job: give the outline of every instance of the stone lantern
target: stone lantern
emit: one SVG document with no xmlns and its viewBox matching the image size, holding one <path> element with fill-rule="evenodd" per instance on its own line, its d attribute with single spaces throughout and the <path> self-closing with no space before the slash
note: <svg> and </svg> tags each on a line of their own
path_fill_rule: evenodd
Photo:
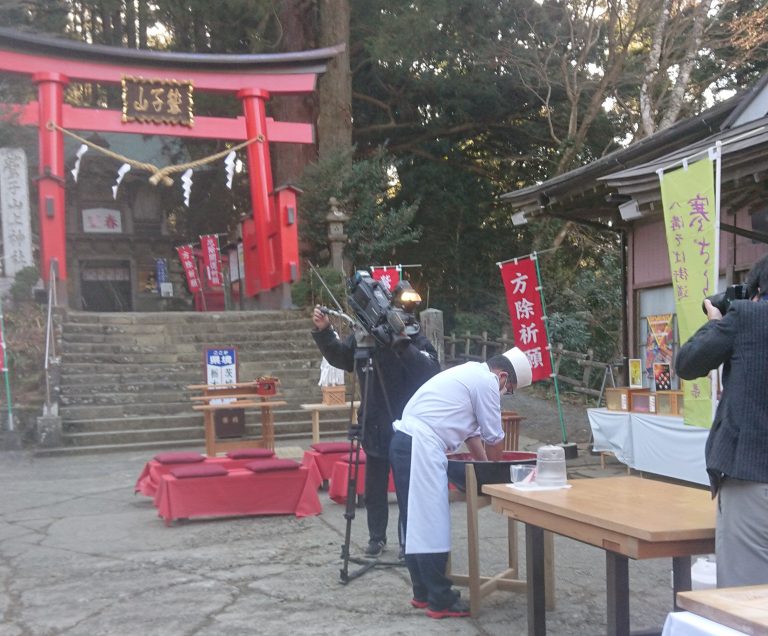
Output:
<svg viewBox="0 0 768 636">
<path fill-rule="evenodd" d="M 340 208 L 337 200 L 334 196 L 329 199 L 331 210 L 326 217 L 326 221 L 328 225 L 328 238 L 330 247 L 331 259 L 331 265 L 333 268 L 343 272 L 342 254 L 344 245 L 348 238 L 344 231 L 344 223 L 350 219 Z"/>
</svg>

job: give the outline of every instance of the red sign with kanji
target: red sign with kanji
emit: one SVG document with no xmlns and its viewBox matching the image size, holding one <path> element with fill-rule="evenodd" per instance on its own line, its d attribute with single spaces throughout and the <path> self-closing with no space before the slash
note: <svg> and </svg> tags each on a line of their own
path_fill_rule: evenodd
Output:
<svg viewBox="0 0 768 636">
<path fill-rule="evenodd" d="M 386 267 L 373 266 L 371 269 L 371 277 L 379 281 L 386 286 L 391 293 L 400 280 L 400 268 L 396 266 Z"/>
<path fill-rule="evenodd" d="M 200 282 L 192 246 L 188 245 L 176 247 L 181 263 L 185 273 L 189 291 L 194 294 L 200 290 Z"/>
<path fill-rule="evenodd" d="M 204 235 L 200 237 L 201 250 L 207 279 L 211 287 L 218 287 L 223 285 L 218 237 L 215 235 Z"/>
<path fill-rule="evenodd" d="M 513 329 L 515 345 L 527 355 L 532 368 L 532 382 L 550 378 L 552 372 L 550 356 L 536 265 L 530 256 L 508 262 L 500 267 Z"/>
</svg>

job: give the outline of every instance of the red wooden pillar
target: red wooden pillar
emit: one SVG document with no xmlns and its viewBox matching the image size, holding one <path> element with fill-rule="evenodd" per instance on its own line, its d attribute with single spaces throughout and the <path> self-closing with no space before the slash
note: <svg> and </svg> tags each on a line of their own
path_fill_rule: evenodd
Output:
<svg viewBox="0 0 768 636">
<path fill-rule="evenodd" d="M 271 198 L 272 185 L 272 173 L 267 135 L 266 102 L 270 94 L 262 89 L 248 88 L 239 91 L 237 95 L 243 101 L 247 137 L 251 139 L 257 136 L 260 140 L 250 144 L 247 148 L 253 216 L 253 224 L 247 223 L 243 236 L 245 260 L 245 287 L 247 295 L 251 296 L 270 289 L 278 285 L 280 276 L 278 265 L 281 261 L 278 220 Z"/>
<path fill-rule="evenodd" d="M 57 264 L 57 278 L 63 282 L 67 280 L 66 251 L 64 152 L 63 134 L 59 130 L 47 128 L 50 121 L 62 127 L 62 106 L 63 90 L 69 79 L 64 75 L 53 72 L 34 73 L 32 80 L 38 85 L 39 115 L 38 123 L 39 127 L 39 215 L 40 225 L 41 275 L 44 280 L 48 281 L 51 262 L 55 260 Z M 58 298 L 60 303 L 66 304 L 65 285 L 60 286 Z"/>
</svg>

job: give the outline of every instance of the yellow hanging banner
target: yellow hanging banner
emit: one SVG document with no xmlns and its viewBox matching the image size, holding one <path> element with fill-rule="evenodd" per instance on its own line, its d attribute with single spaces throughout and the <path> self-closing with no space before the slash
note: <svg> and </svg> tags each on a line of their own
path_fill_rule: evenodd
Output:
<svg viewBox="0 0 768 636">
<path fill-rule="evenodd" d="M 680 343 L 684 344 L 707 319 L 702 310 L 702 302 L 705 297 L 716 293 L 718 276 L 718 212 L 714 176 L 714 162 L 708 158 L 660 175 L 663 208 Z M 708 428 L 712 421 L 712 406 L 711 383 L 708 376 L 691 381 L 683 381 L 684 403 L 684 420 L 686 424 Z"/>
</svg>

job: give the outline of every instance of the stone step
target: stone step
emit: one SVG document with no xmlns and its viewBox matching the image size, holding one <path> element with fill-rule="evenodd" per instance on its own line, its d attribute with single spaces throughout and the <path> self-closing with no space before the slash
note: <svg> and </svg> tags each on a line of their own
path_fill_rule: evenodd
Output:
<svg viewBox="0 0 768 636">
<path fill-rule="evenodd" d="M 62 348 L 66 350 L 93 344 L 94 348 L 112 345 L 137 346 L 183 346 L 187 348 L 195 348 L 202 351 L 206 346 L 231 346 L 251 348 L 261 346 L 278 343 L 291 345 L 295 342 L 314 347 L 314 343 L 308 326 L 297 329 L 278 329 L 266 331 L 255 327 L 245 329 L 241 332 L 220 334 L 208 331 L 200 334 L 192 334 L 187 332 L 173 333 L 153 333 L 143 332 L 130 335 L 126 334 L 72 333 L 65 331 L 62 335 Z"/>
<path fill-rule="evenodd" d="M 196 426 L 182 426 L 96 431 L 64 432 L 62 436 L 66 446 L 84 446 L 127 445 L 160 442 L 190 440 L 204 440 L 204 430 L 202 425 Z M 281 424 L 275 423 L 275 436 L 308 436 L 312 429 L 307 423 L 291 422 Z M 347 431 L 347 421 L 339 420 L 327 422 L 323 429 L 327 432 L 337 433 Z M 261 428 L 258 424 L 250 425 L 246 424 L 245 438 L 258 438 L 261 433 Z"/>
<path fill-rule="evenodd" d="M 67 366 L 79 364 L 98 365 L 159 365 L 198 365 L 201 369 L 203 362 L 203 351 L 177 352 L 170 348 L 165 348 L 164 352 L 126 353 L 73 353 L 61 352 L 62 364 Z M 259 362 L 261 367 L 278 366 L 288 366 L 293 363 L 319 364 L 321 357 L 317 351 L 308 348 L 304 354 L 295 358 L 283 358 L 262 356 L 258 350 L 242 352 L 238 355 L 239 365 Z"/>
<path fill-rule="evenodd" d="M 311 316 L 303 313 L 285 316 L 262 316 L 260 312 L 247 313 L 242 319 L 235 321 L 224 319 L 214 320 L 194 319 L 181 322 L 161 320 L 130 322 L 101 322 L 96 319 L 92 321 L 67 321 L 64 326 L 67 334 L 99 334 L 103 335 L 118 334 L 128 335 L 157 334 L 181 334 L 204 335 L 208 333 L 226 332 L 234 335 L 246 332 L 247 325 L 253 325 L 256 330 L 308 330 L 312 328 Z"/>
<path fill-rule="evenodd" d="M 307 312 L 300 310 L 259 310 L 216 312 L 108 312 L 89 312 L 70 310 L 66 314 L 65 324 L 130 325 L 151 325 L 156 324 L 165 325 L 188 324 L 197 325 L 209 323 L 214 324 L 252 322 L 275 322 L 293 319 L 308 318 Z"/>
<path fill-rule="evenodd" d="M 176 374 L 171 375 L 161 374 L 125 375 L 105 374 L 84 374 L 80 376 L 69 376 L 62 382 L 61 394 L 66 396 L 89 395 L 96 393 L 124 392 L 133 393 L 144 391 L 167 391 L 174 390 L 186 396 L 192 394 L 192 390 L 188 390 L 187 386 L 203 384 L 204 379 L 200 377 L 199 370 L 184 375 Z M 319 370 L 310 369 L 305 371 L 305 375 L 290 374 L 290 376 L 308 380 L 306 383 L 282 382 L 290 377 L 284 374 L 277 377 L 282 380 L 279 389 L 281 395 L 315 394 L 319 398 L 320 390 L 317 384 L 319 377 Z M 245 377 L 255 378 L 259 375 L 249 374 Z"/>
<path fill-rule="evenodd" d="M 63 421 L 62 429 L 65 434 L 72 433 L 101 432 L 110 430 L 115 431 L 179 428 L 202 427 L 202 417 L 197 413 L 180 413 L 152 417 L 138 416 L 115 418 L 73 419 L 67 419 Z"/>
<path fill-rule="evenodd" d="M 149 453 L 171 450 L 192 449 L 205 453 L 203 439 L 188 439 L 186 440 L 168 440 L 149 442 L 114 444 L 103 444 L 72 446 L 63 446 L 56 448 L 39 448 L 34 450 L 34 457 L 71 457 L 90 454 L 100 454 L 118 452 L 145 451 Z M 307 433 L 276 432 L 276 443 L 307 438 Z M 320 430 L 321 439 L 327 437 L 337 440 L 346 437 L 346 428 L 341 428 L 337 430 Z"/>
<path fill-rule="evenodd" d="M 195 344 L 178 343 L 140 344 L 112 343 L 99 344 L 85 343 L 65 343 L 61 349 L 61 355 L 69 360 L 81 355 L 87 355 L 162 354 L 172 352 L 176 354 L 190 354 L 198 359 L 202 360 L 206 347 Z M 251 354 L 257 354 L 260 359 L 280 360 L 289 359 L 301 359 L 318 352 L 317 348 L 312 341 L 301 342 L 293 340 L 280 347 L 276 341 L 265 342 L 261 341 L 253 341 L 243 346 L 239 345 L 235 346 L 239 359 Z"/>
<path fill-rule="evenodd" d="M 282 387 L 294 383 L 298 383 L 302 386 L 316 385 L 320 374 L 319 361 L 297 363 L 293 365 L 285 365 L 281 368 L 260 362 L 240 364 L 238 377 L 243 381 L 251 381 L 265 375 L 277 377 Z M 182 374 L 178 374 L 174 372 L 158 371 L 148 365 L 144 373 L 138 372 L 144 381 L 180 379 L 179 384 L 199 385 L 205 382 L 202 363 L 198 362 Z M 68 385 L 97 382 L 103 378 L 107 380 L 113 380 L 115 366 L 111 367 L 102 374 L 94 373 L 95 365 L 79 365 L 78 373 L 71 373 L 72 369 L 68 369 L 69 373 L 65 375 L 66 381 L 62 380 L 62 385 Z"/>
<path fill-rule="evenodd" d="M 115 431 L 144 430 L 192 427 L 202 428 L 204 418 L 198 413 L 182 413 L 168 415 L 148 417 L 139 416 L 116 418 L 84 419 L 69 419 L 64 421 L 62 430 L 66 433 L 77 433 Z M 275 414 L 275 424 L 279 429 L 311 430 L 311 420 L 308 412 L 298 409 L 291 409 Z M 321 428 L 345 427 L 348 422 L 348 414 L 343 411 L 322 413 L 320 418 Z M 258 414 L 253 414 L 254 421 L 258 421 Z"/>
</svg>

